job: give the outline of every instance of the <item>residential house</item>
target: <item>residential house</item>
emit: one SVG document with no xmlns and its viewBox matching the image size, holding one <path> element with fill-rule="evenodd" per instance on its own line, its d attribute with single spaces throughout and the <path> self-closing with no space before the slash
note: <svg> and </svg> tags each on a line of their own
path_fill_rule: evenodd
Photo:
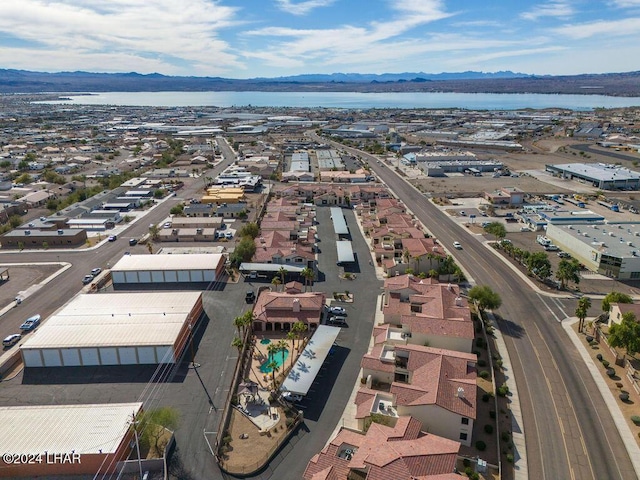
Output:
<svg viewBox="0 0 640 480">
<path fill-rule="evenodd" d="M 396 417 L 411 416 L 419 420 L 426 431 L 470 446 L 476 412 L 476 364 L 477 358 L 475 354 L 465 353 L 416 345 L 396 345 L 378 344 L 373 347 L 372 351 L 363 357 L 361 364 L 364 378 L 368 387 L 360 390 L 356 397 L 358 426 L 363 429 L 366 421 L 374 413 Z M 372 390 L 372 386 L 380 389 Z"/>
<path fill-rule="evenodd" d="M 630 313 L 634 315 L 637 321 L 640 321 L 640 304 L 611 303 L 610 306 L 608 324 L 610 326 L 614 324 L 619 324 L 622 322 L 622 318 L 624 314 Z"/>
<path fill-rule="evenodd" d="M 410 417 L 398 418 L 394 426 L 388 426 L 372 423 L 366 433 L 359 433 L 342 427 L 334 438 L 317 454 L 310 460 L 303 475 L 304 480 L 347 480 L 351 479 L 374 480 L 459 480 L 460 476 L 454 473 L 460 444 L 433 434 L 422 432 L 419 421 Z"/>
</svg>

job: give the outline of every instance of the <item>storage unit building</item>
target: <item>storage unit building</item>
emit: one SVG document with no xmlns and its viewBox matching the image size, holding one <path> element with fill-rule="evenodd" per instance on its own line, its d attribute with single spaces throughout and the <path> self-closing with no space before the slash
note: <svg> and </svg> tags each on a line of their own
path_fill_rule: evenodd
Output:
<svg viewBox="0 0 640 480">
<path fill-rule="evenodd" d="M 122 461 L 126 460 L 134 447 L 131 425 L 133 418 L 141 411 L 142 403 L 130 403 L 73 405 L 22 406 L 0 407 L 0 448 L 3 454 L 0 466 L 0 476 L 16 478 L 56 477 L 66 475 L 92 475 L 113 473 Z"/>
<path fill-rule="evenodd" d="M 112 365 L 168 364 L 176 363 L 189 339 L 190 332 L 203 313 L 201 292 L 165 292 L 89 294 L 80 295 L 61 310 L 46 320 L 38 329 L 20 348 L 25 367 L 105 366 Z"/>
<path fill-rule="evenodd" d="M 219 280 L 224 272 L 225 256 L 221 254 L 161 254 L 157 255 L 125 255 L 112 267 L 111 272 L 114 289 L 129 289 L 139 286 L 153 284 L 169 284 L 185 286 L 191 284 L 199 287 Z"/>
</svg>

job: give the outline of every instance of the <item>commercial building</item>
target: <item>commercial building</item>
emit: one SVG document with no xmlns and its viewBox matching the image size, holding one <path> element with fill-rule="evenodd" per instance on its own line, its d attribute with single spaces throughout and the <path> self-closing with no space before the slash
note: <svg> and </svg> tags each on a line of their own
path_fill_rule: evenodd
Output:
<svg viewBox="0 0 640 480">
<path fill-rule="evenodd" d="M 0 448 L 3 454 L 0 464 L 0 477 L 25 478 L 49 478 L 67 475 L 107 475 L 116 471 L 120 462 L 126 460 L 134 447 L 132 424 L 133 419 L 142 410 L 142 403 L 118 403 L 109 404 L 26 406 L 0 407 Z"/>
<path fill-rule="evenodd" d="M 546 236 L 561 249 L 569 253 L 591 271 L 615 278 L 635 280 L 640 278 L 640 224 L 567 224 L 559 225 L 548 222 Z"/>
<path fill-rule="evenodd" d="M 171 292 L 83 294 L 77 297 L 55 314 L 47 319 L 38 329 L 20 348 L 25 367 L 49 367 L 131 365 L 176 363 L 189 339 L 191 329 L 196 324 L 203 312 L 201 292 L 182 292 Z"/>
<path fill-rule="evenodd" d="M 318 327 L 324 310 L 326 295 L 321 292 L 296 292 L 292 293 L 284 292 L 272 292 L 264 289 L 259 295 L 253 310 L 254 314 L 253 330 L 257 332 L 264 331 L 289 331 L 295 322 L 304 322 L 312 332 Z"/>
<path fill-rule="evenodd" d="M 183 288 L 187 285 L 191 284 L 197 288 L 219 280 L 224 273 L 225 256 L 221 254 L 160 254 L 158 255 L 125 255 L 112 267 L 111 272 L 114 289 L 129 289 L 152 285 L 166 285 Z"/>
<path fill-rule="evenodd" d="M 618 165 L 614 165 L 599 163 L 572 163 L 568 164 L 546 165 L 545 169 L 549 172 L 570 180 L 577 180 L 583 183 L 587 183 L 599 189 L 606 190 L 615 190 L 620 189 L 637 190 L 640 186 L 640 173 L 622 167 Z"/>
<path fill-rule="evenodd" d="M 6 233 L 0 237 L 0 243 L 3 249 L 59 248 L 71 248 L 80 246 L 85 244 L 87 240 L 86 230 L 74 228 L 65 228 L 54 230 L 20 229 L 16 229 Z"/>
</svg>

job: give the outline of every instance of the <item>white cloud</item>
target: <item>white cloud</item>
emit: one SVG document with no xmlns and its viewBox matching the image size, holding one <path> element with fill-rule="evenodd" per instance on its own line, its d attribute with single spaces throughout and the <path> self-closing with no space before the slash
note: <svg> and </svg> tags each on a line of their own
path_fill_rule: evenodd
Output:
<svg viewBox="0 0 640 480">
<path fill-rule="evenodd" d="M 631 8 L 640 7 L 640 0 L 614 0 L 611 2 L 615 7 L 622 8 Z"/>
<path fill-rule="evenodd" d="M 554 29 L 554 32 L 576 40 L 589 38 L 597 36 L 600 37 L 607 36 L 611 37 L 628 36 L 636 36 L 638 31 L 640 31 L 640 17 L 633 17 L 619 20 L 609 21 L 599 21 L 587 23 L 568 25 Z"/>
<path fill-rule="evenodd" d="M 276 0 L 278 7 L 282 10 L 293 15 L 305 15 L 315 8 L 327 7 L 333 4 L 337 0 L 307 0 L 296 3 L 291 0 Z"/>
<path fill-rule="evenodd" d="M 570 17 L 574 14 L 574 10 L 569 2 L 560 0 L 556 1 L 552 1 L 536 6 L 530 10 L 521 14 L 521 18 L 534 21 L 544 17 L 553 17 L 566 18 Z"/>
<path fill-rule="evenodd" d="M 0 2 L 0 31 L 24 44 L 40 46 L 43 51 L 60 52 L 72 58 L 89 60 L 101 58 L 120 59 L 126 63 L 132 58 L 138 58 L 138 65 L 134 70 L 147 73 L 151 71 L 180 71 L 175 65 L 182 64 L 182 74 L 196 74 L 191 69 L 194 64 L 200 69 L 197 74 L 215 74 L 241 67 L 229 45 L 218 37 L 218 31 L 236 24 L 236 9 L 223 6 L 214 0 L 192 0 L 188 2 L 176 2 L 172 0 L 104 0 L 100 2 L 89 0 L 21 0 L 21 2 Z M 37 64 L 33 59 L 42 57 L 31 51 L 35 57 L 22 57 L 23 61 L 31 63 L 22 68 L 31 68 Z M 123 70 L 118 63 L 97 63 L 98 70 L 104 70 L 109 64 L 113 69 Z M 159 70 L 145 70 L 145 66 L 157 66 Z"/>
</svg>

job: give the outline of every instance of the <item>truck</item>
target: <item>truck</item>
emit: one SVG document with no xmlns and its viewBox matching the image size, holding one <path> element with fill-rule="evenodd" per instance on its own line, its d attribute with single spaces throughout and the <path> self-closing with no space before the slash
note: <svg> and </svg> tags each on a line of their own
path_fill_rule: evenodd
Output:
<svg viewBox="0 0 640 480">
<path fill-rule="evenodd" d="M 610 209 L 611 211 L 616 212 L 620 212 L 620 208 L 618 204 L 611 204 L 607 202 L 599 200 L 596 202 L 600 205 Z"/>
</svg>

